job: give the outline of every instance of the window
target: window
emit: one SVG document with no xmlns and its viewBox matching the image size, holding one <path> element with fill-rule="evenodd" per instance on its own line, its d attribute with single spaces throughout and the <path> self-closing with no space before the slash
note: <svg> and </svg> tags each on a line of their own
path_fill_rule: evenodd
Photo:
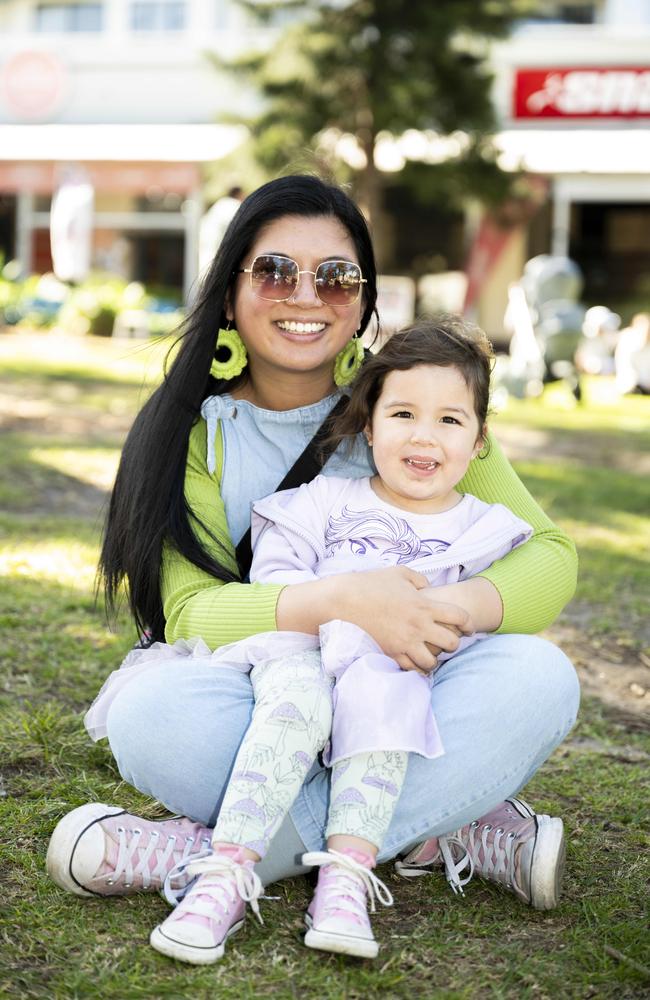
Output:
<svg viewBox="0 0 650 1000">
<path fill-rule="evenodd" d="M 103 7 L 98 3 L 73 3 L 66 4 L 62 3 L 39 4 L 36 9 L 36 19 L 35 30 L 40 33 L 59 32 L 97 32 L 102 30 Z"/>
<path fill-rule="evenodd" d="M 599 23 L 602 4 L 601 0 L 574 0 L 574 2 L 561 2 L 561 0 L 549 0 L 545 4 L 524 18 L 522 23 L 534 25 L 539 24 L 549 24 L 582 25 Z"/>
<path fill-rule="evenodd" d="M 227 0 L 216 0 L 215 27 L 219 30 L 226 30 L 230 25 L 230 16 L 231 14 L 230 5 Z"/>
<path fill-rule="evenodd" d="M 186 20 L 186 4 L 180 0 L 135 0 L 131 6 L 131 26 L 134 31 L 153 32 L 180 31 L 185 28 Z"/>
</svg>

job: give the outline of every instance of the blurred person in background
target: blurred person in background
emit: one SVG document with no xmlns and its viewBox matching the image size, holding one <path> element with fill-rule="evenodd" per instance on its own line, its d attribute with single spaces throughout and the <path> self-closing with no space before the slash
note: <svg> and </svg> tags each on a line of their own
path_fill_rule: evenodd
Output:
<svg viewBox="0 0 650 1000">
<path fill-rule="evenodd" d="M 215 256 L 223 239 L 227 228 L 238 209 L 244 197 L 244 190 L 238 185 L 230 188 L 225 196 L 217 200 L 202 217 L 199 228 L 199 275 L 204 276 Z"/>
<path fill-rule="evenodd" d="M 621 331 L 614 357 L 615 363 L 616 387 L 621 394 L 636 392 L 650 393 L 650 313 L 642 312 L 634 315 L 629 326 Z"/>
<path fill-rule="evenodd" d="M 582 328 L 583 336 L 576 350 L 576 363 L 580 371 L 594 375 L 609 375 L 614 374 L 615 368 L 614 356 L 620 335 L 619 330 L 621 322 L 620 316 L 605 306 L 594 306 L 586 311 Z"/>
</svg>

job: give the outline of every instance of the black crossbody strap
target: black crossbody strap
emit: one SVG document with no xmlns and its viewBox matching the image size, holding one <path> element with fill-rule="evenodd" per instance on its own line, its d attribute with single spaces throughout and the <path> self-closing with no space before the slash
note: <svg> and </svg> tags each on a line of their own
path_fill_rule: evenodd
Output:
<svg viewBox="0 0 650 1000">
<path fill-rule="evenodd" d="M 331 443 L 324 446 L 324 441 L 330 432 L 334 419 L 340 415 L 347 407 L 349 400 L 348 396 L 342 396 L 331 410 L 306 447 L 276 489 L 278 491 L 297 487 L 314 479 L 321 471 L 334 449 Z M 243 580 L 248 574 L 252 560 L 251 529 L 249 528 L 240 541 L 236 548 L 236 557 Z"/>
</svg>

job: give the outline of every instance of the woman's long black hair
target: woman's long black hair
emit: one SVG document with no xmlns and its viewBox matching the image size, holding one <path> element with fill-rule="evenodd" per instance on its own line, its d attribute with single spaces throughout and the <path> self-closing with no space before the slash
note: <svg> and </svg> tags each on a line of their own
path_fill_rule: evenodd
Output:
<svg viewBox="0 0 650 1000">
<path fill-rule="evenodd" d="M 217 254 L 204 279 L 195 304 L 185 322 L 179 348 L 160 385 L 140 411 L 125 442 L 107 516 L 99 567 L 109 611 L 114 611 L 122 582 L 126 583 L 130 608 L 139 631 L 148 633 L 151 641 L 164 640 L 164 621 L 160 585 L 163 542 L 171 545 L 192 563 L 220 581 L 232 582 L 240 578 L 227 566 L 226 550 L 218 539 L 212 538 L 224 554 L 224 563 L 217 561 L 199 542 L 191 524 L 195 518 L 184 499 L 184 479 L 190 433 L 206 397 L 233 389 L 233 383 L 215 379 L 208 373 L 214 357 L 218 330 L 228 322 L 225 313 L 227 296 L 236 279 L 236 273 L 262 228 L 277 219 L 289 215 L 308 217 L 334 217 L 345 227 L 355 244 L 359 263 L 365 278 L 361 332 L 367 327 L 376 304 L 376 268 L 370 236 L 364 217 L 351 199 L 339 188 L 312 176 L 292 175 L 269 182 L 246 198 L 230 223 Z"/>
</svg>

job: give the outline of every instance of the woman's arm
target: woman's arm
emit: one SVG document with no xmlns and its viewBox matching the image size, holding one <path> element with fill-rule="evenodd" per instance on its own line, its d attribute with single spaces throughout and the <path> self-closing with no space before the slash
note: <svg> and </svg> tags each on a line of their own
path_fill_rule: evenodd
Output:
<svg viewBox="0 0 650 1000">
<path fill-rule="evenodd" d="M 260 632 L 275 630 L 276 603 L 283 586 L 275 584 L 224 583 L 193 564 L 170 546 L 165 546 L 161 572 L 161 588 L 168 643 L 180 638 L 188 639 L 200 636 L 212 649 Z M 221 448 L 217 449 L 217 467 L 213 475 L 208 472 L 206 464 L 206 424 L 201 419 L 193 428 L 190 436 L 185 481 L 185 499 L 194 516 L 192 526 L 203 547 L 220 563 L 237 573 L 235 549 L 229 534 L 224 504 L 220 494 Z M 217 427 L 217 444 L 221 445 L 221 429 Z"/>
<path fill-rule="evenodd" d="M 482 631 L 534 633 L 550 625 L 574 594 L 577 575 L 577 556 L 574 544 L 564 532 L 555 525 L 536 502 L 516 474 L 494 437 L 490 434 L 490 449 L 486 458 L 474 459 L 458 489 L 475 495 L 487 503 L 501 503 L 532 526 L 533 534 L 530 539 L 472 579 L 440 589 L 439 596 L 457 602 L 471 613 L 477 628 Z M 500 619 L 497 596 L 502 607 L 502 615 Z"/>
</svg>

